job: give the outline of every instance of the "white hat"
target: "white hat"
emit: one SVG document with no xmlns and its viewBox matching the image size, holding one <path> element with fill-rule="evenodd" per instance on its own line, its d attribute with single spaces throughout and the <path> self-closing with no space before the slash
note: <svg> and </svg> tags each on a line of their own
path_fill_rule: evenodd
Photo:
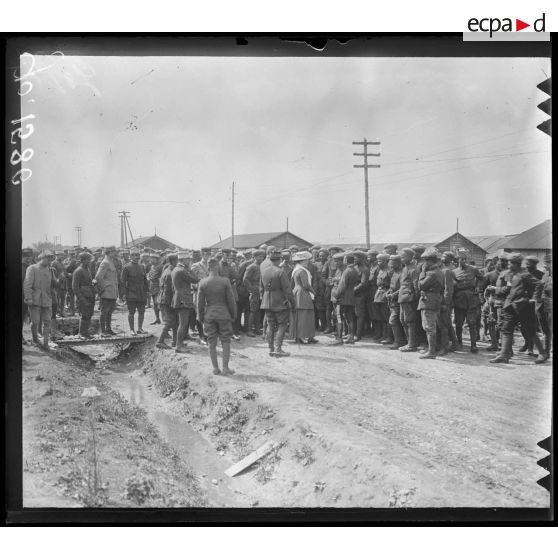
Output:
<svg viewBox="0 0 558 558">
<path fill-rule="evenodd" d="M 192 252 L 189 250 L 182 250 L 177 253 L 178 259 L 181 259 L 192 258 Z"/>
<path fill-rule="evenodd" d="M 302 252 L 297 252 L 293 257 L 292 259 L 294 262 L 310 260 L 312 259 L 312 255 L 310 252 L 306 251 L 300 251 Z"/>
</svg>

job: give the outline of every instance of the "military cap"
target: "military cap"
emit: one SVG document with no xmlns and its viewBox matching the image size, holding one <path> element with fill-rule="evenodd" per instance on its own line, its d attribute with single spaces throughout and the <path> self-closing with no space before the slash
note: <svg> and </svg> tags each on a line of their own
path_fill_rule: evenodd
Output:
<svg viewBox="0 0 558 558">
<path fill-rule="evenodd" d="M 268 245 L 266 249 L 266 252 L 271 253 L 269 252 L 276 251 L 277 251 L 277 248 L 273 245 Z"/>
<path fill-rule="evenodd" d="M 115 252 L 117 251 L 115 246 L 109 246 L 104 248 L 104 252 L 107 253 L 111 252 Z"/>
<path fill-rule="evenodd" d="M 259 248 L 259 249 L 266 250 L 268 247 L 268 245 L 264 243 L 265 244 L 260 245 Z"/>
<path fill-rule="evenodd" d="M 208 260 L 208 265 L 212 266 L 214 265 L 219 264 L 219 260 L 213 257 L 210 257 Z"/>
<path fill-rule="evenodd" d="M 232 248 L 231 251 L 232 254 L 238 254 L 238 251 L 236 249 Z"/>
<path fill-rule="evenodd" d="M 196 255 L 201 254 L 201 251 L 199 250 L 194 250 L 192 251 L 194 255 L 195 253 Z"/>
<path fill-rule="evenodd" d="M 468 251 L 464 249 L 458 249 L 457 252 L 457 257 L 460 258 L 465 258 L 469 257 Z"/>
<path fill-rule="evenodd" d="M 249 249 L 244 250 L 243 254 L 245 255 L 249 255 L 253 254 L 254 250 L 249 248 Z"/>
<path fill-rule="evenodd" d="M 140 251 L 139 249 L 134 248 L 129 251 L 130 255 L 140 255 Z M 141 254 L 142 256 L 143 254 L 143 253 Z"/>
<path fill-rule="evenodd" d="M 229 254 L 231 253 L 231 249 L 227 248 L 222 248 L 221 251 L 225 254 Z"/>
<path fill-rule="evenodd" d="M 423 245 L 419 244 L 415 244 L 411 246 L 412 250 L 418 255 L 423 253 L 426 249 L 427 248 Z"/>
<path fill-rule="evenodd" d="M 32 257 L 34 253 L 33 249 L 31 248 L 23 248 L 22 251 L 22 257 Z"/>
<path fill-rule="evenodd" d="M 80 261 L 86 261 L 91 259 L 91 255 L 89 252 L 85 251 L 79 254 L 79 257 Z"/>
<path fill-rule="evenodd" d="M 100 255 L 102 253 L 102 249 L 101 248 L 97 248 L 94 252 L 94 254 L 96 254 Z"/>
<path fill-rule="evenodd" d="M 277 250 L 275 250 L 269 254 L 269 259 L 273 261 L 281 259 L 281 252 Z"/>
<path fill-rule="evenodd" d="M 387 244 L 384 246 L 384 250 L 390 250 L 388 249 L 396 250 L 398 249 L 398 245 L 396 244 L 390 243 L 392 244 Z"/>
<path fill-rule="evenodd" d="M 265 257 L 266 253 L 265 250 L 261 249 L 255 249 L 257 250 L 253 250 L 252 254 L 254 257 L 263 256 Z"/>
<path fill-rule="evenodd" d="M 286 249 L 283 249 L 281 252 L 282 256 L 290 256 L 291 254 L 290 250 Z"/>
<path fill-rule="evenodd" d="M 535 263 L 539 263 L 539 258 L 534 255 L 529 255 L 525 257 L 526 262 L 527 261 L 531 261 Z"/>
<path fill-rule="evenodd" d="M 453 252 L 449 251 L 445 251 L 444 253 L 443 251 L 443 256 L 450 258 L 452 260 L 456 259 L 455 258 L 455 254 Z"/>
<path fill-rule="evenodd" d="M 360 250 L 354 250 L 352 253 L 352 255 L 356 258 L 360 260 L 364 260 L 366 257 L 366 253 Z"/>
<path fill-rule="evenodd" d="M 367 251 L 367 255 L 376 255 L 376 256 L 378 255 L 378 251 L 374 249 L 371 249 Z"/>
<path fill-rule="evenodd" d="M 291 251 L 299 251 L 299 247 L 296 245 L 291 245 L 288 249 Z"/>
<path fill-rule="evenodd" d="M 324 254 L 328 255 L 328 250 L 323 248 L 319 250 L 319 254 Z"/>
<path fill-rule="evenodd" d="M 146 251 L 142 251 L 140 255 L 142 256 L 140 257 L 149 257 L 150 253 Z"/>
<path fill-rule="evenodd" d="M 336 260 L 343 260 L 344 256 L 345 258 L 345 253 L 341 252 L 338 252 L 331 257 Z"/>
<path fill-rule="evenodd" d="M 65 255 L 63 251 L 61 250 L 55 250 L 54 252 L 55 256 L 61 255 Z"/>
<path fill-rule="evenodd" d="M 72 248 L 77 251 L 81 250 L 81 246 L 77 245 L 76 245 Z"/>
<path fill-rule="evenodd" d="M 177 253 L 177 257 L 180 259 L 183 259 L 192 258 L 192 252 L 189 250 L 182 250 Z"/>
<path fill-rule="evenodd" d="M 398 254 L 392 254 L 394 255 L 389 255 L 389 260 L 394 261 L 401 261 L 401 256 Z"/>
<path fill-rule="evenodd" d="M 508 260 L 509 258 L 509 254 L 507 252 L 503 251 L 498 255 L 498 258 L 504 260 Z"/>
<path fill-rule="evenodd" d="M 209 253 L 210 255 L 211 251 L 211 248 L 207 247 L 202 247 L 201 250 L 202 255 L 203 253 L 207 253 L 205 254 Z"/>
<path fill-rule="evenodd" d="M 432 247 L 431 247 L 427 249 L 426 248 L 422 255 L 424 259 L 438 259 L 440 256 L 440 254 L 436 248 Z"/>
<path fill-rule="evenodd" d="M 401 254 L 405 254 L 411 256 L 411 257 L 415 257 L 416 255 L 415 251 L 411 248 L 407 247 L 401 250 Z"/>
<path fill-rule="evenodd" d="M 327 249 L 330 251 L 334 250 L 338 252 L 342 252 L 344 250 L 341 247 L 337 246 L 333 245 L 335 246 L 331 246 Z"/>
<path fill-rule="evenodd" d="M 377 256 L 377 258 L 378 260 L 387 261 L 390 259 L 390 255 L 386 253 L 379 253 Z"/>
<path fill-rule="evenodd" d="M 523 258 L 522 254 L 516 252 L 514 253 L 510 253 L 508 256 L 508 261 L 511 263 L 519 263 L 521 264 L 523 260 Z"/>
<path fill-rule="evenodd" d="M 51 251 L 47 249 L 48 250 L 43 250 L 39 255 L 40 258 L 50 257 L 54 257 L 54 253 Z"/>
</svg>

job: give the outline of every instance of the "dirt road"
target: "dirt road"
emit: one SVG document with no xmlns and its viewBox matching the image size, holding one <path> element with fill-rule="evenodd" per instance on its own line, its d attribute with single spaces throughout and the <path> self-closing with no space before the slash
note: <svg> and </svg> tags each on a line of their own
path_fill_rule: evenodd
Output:
<svg viewBox="0 0 558 558">
<path fill-rule="evenodd" d="M 329 346 L 330 337 L 320 336 L 317 346 L 286 345 L 292 356 L 282 359 L 269 358 L 264 341 L 244 337 L 233 345 L 232 364 L 237 373 L 231 377 L 212 376 L 206 347 L 190 342 L 192 353 L 184 355 L 154 349 L 154 340 L 131 354 L 130 358 L 108 369 L 107 385 L 147 411 L 147 415 L 172 447 L 180 446 L 186 459 L 190 446 L 194 470 L 210 495 L 211 505 L 313 507 L 548 507 L 550 495 L 535 482 L 546 474 L 535 462 L 547 454 L 536 443 L 550 435 L 551 364 L 535 366 L 531 357 L 516 357 L 511 365 L 488 365 L 491 355 L 482 348 L 479 354 L 457 353 L 435 360 L 418 360 L 418 355 L 392 351 L 366 340 L 352 346 Z M 270 439 L 278 443 L 277 449 L 246 472 L 229 480 L 223 470 Z M 168 424 L 183 425 L 169 430 Z"/>
</svg>

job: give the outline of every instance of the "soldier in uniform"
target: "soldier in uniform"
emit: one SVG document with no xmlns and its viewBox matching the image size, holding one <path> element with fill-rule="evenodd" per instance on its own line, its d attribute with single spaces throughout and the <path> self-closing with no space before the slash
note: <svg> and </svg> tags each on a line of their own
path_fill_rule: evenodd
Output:
<svg viewBox="0 0 558 558">
<path fill-rule="evenodd" d="M 378 268 L 376 276 L 376 289 L 374 295 L 373 304 L 374 308 L 373 313 L 377 316 L 379 321 L 380 335 L 378 340 L 381 344 L 390 345 L 394 342 L 392 330 L 389 324 L 390 314 L 391 313 L 387 294 L 390 288 L 392 271 L 388 265 L 390 257 L 387 253 L 382 253 L 377 255 L 376 259 Z"/>
<path fill-rule="evenodd" d="M 538 350 L 539 354 L 535 363 L 539 364 L 544 362 L 548 359 L 536 330 L 537 326 L 532 314 L 530 301 L 535 294 L 535 290 L 538 281 L 529 271 L 521 267 L 523 259 L 522 255 L 518 253 L 513 253 L 508 255 L 508 265 L 509 269 L 504 281 L 499 281 L 498 285 L 489 289 L 506 296 L 501 314 L 502 318 L 502 327 L 501 331 L 502 341 L 501 353 L 489 362 L 494 363 L 508 363 L 511 356 L 514 330 L 518 324 L 522 324 L 529 340 L 532 339 Z"/>
<path fill-rule="evenodd" d="M 128 311 L 128 321 L 131 334 L 135 336 L 136 332 L 134 325 L 135 312 L 138 311 L 138 324 L 137 333 L 142 334 L 146 333 L 142 328 L 143 324 L 147 298 L 148 298 L 148 282 L 146 272 L 144 266 L 140 263 L 140 254 L 138 250 L 133 249 L 131 252 L 131 262 L 125 265 L 122 271 L 122 285 L 124 289 Z"/>
<path fill-rule="evenodd" d="M 525 257 L 525 267 L 527 271 L 532 274 L 539 283 L 542 280 L 544 272 L 536 267 L 540 260 L 535 256 L 529 255 Z M 521 324 L 521 332 L 524 338 L 524 345 L 517 351 L 521 353 L 527 352 L 529 356 L 534 356 L 533 347 L 533 338 L 529 336 L 529 331 L 527 327 L 527 330 L 522 322 Z M 529 316 L 530 314 L 529 322 L 536 321 L 538 326 L 537 318 L 536 305 L 535 300 L 531 300 L 529 307 Z"/>
<path fill-rule="evenodd" d="M 220 263 L 219 272 L 221 276 L 229 279 L 232 288 L 236 303 L 238 303 L 238 297 L 237 286 L 239 278 L 238 271 L 235 264 L 232 263 L 232 250 L 224 247 L 223 252 L 223 257 Z M 234 330 L 232 338 L 237 341 L 240 340 L 238 326 L 235 320 L 233 323 L 233 330 Z"/>
<path fill-rule="evenodd" d="M 242 261 L 239 260 L 238 275 L 239 275 L 237 288 L 237 292 L 239 299 L 237 307 L 237 316 L 236 318 L 238 330 L 248 332 L 248 321 L 250 313 L 249 298 L 249 293 L 244 284 L 244 278 L 246 270 L 250 264 L 254 261 L 252 257 L 252 249 L 247 249 L 242 255 Z M 258 294 L 259 292 L 259 284 L 258 286 Z"/>
<path fill-rule="evenodd" d="M 315 313 L 318 325 L 316 329 L 319 331 L 325 331 L 328 326 L 326 315 L 326 310 L 329 303 L 327 296 L 327 280 L 325 276 L 324 271 L 328 264 L 328 251 L 324 249 L 320 249 L 318 253 L 318 259 L 314 263 L 317 269 L 317 284 L 314 303 L 315 307 Z"/>
<path fill-rule="evenodd" d="M 294 266 L 292 262 L 292 257 L 291 252 L 287 249 L 281 251 L 281 260 L 280 267 L 284 272 L 291 283 L 291 278 L 293 270 L 294 270 Z"/>
<path fill-rule="evenodd" d="M 206 247 L 200 250 L 201 259 L 192 265 L 192 271 L 198 278 L 199 282 L 206 278 L 210 276 L 210 271 L 208 263 L 211 255 L 211 249 Z M 200 341 L 200 343 L 205 345 L 207 341 L 203 326 L 204 322 L 204 315 L 199 313 L 198 295 L 199 291 L 199 284 L 193 285 L 194 295 L 194 303 L 196 307 L 197 316 L 196 319 L 196 324 Z"/>
<path fill-rule="evenodd" d="M 341 248 L 337 246 L 332 246 L 328 248 L 329 256 L 328 263 L 322 267 L 322 275 L 326 282 L 326 288 L 325 297 L 327 302 L 326 313 L 326 319 L 327 327 L 324 333 L 327 334 L 334 332 L 336 321 L 334 305 L 331 300 L 331 294 L 334 284 L 336 272 L 339 268 L 339 264 L 334 257 L 337 254 L 342 252 Z M 343 258 L 341 256 L 341 266 L 342 262 Z"/>
<path fill-rule="evenodd" d="M 69 251 L 68 257 L 63 263 L 66 270 L 66 280 L 67 292 L 69 315 L 74 317 L 75 313 L 75 296 L 73 291 L 71 287 L 72 279 L 73 272 L 78 268 L 79 263 L 76 258 L 76 254 L 75 250 L 71 250 L 73 251 Z M 65 302 L 61 302 L 61 306 L 63 306 Z"/>
<path fill-rule="evenodd" d="M 198 283 L 198 278 L 194 275 L 190 269 L 192 255 L 189 250 L 185 250 L 178 253 L 178 263 L 171 273 L 172 282 L 174 291 L 172 302 L 172 307 L 175 309 L 178 316 L 178 326 L 176 347 L 174 352 L 181 353 L 189 352 L 184 344 L 188 331 L 191 315 L 194 309 L 192 285 Z"/>
<path fill-rule="evenodd" d="M 90 338 L 89 328 L 94 311 L 95 297 L 95 290 L 93 286 L 93 276 L 89 264 L 92 258 L 90 254 L 86 252 L 82 252 L 79 256 L 80 264 L 73 274 L 72 279 L 72 289 L 75 294 L 80 315 L 79 330 L 80 336 L 84 338 Z"/>
<path fill-rule="evenodd" d="M 178 318 L 176 311 L 172 306 L 172 302 L 174 294 L 172 279 L 172 272 L 176 266 L 178 261 L 178 257 L 177 253 L 169 253 L 167 256 L 167 262 L 164 266 L 160 281 L 160 287 L 159 304 L 161 309 L 161 313 L 163 321 L 163 328 L 155 347 L 162 349 L 168 349 L 170 348 L 165 342 L 165 338 L 172 329 L 172 347 L 176 347 Z"/>
<path fill-rule="evenodd" d="M 440 353 L 442 356 L 451 351 L 456 351 L 458 347 L 457 339 L 452 321 L 453 299 L 455 280 L 453 273 L 454 265 L 454 254 L 449 251 L 443 252 L 441 263 L 441 270 L 444 280 L 444 288 L 440 308 L 438 326 L 440 333 L 440 343 L 441 349 Z M 451 342 L 450 346 L 447 345 Z"/>
<path fill-rule="evenodd" d="M 101 308 L 100 320 L 101 336 L 109 336 L 116 335 L 111 326 L 112 313 L 114 311 L 118 294 L 118 276 L 116 263 L 118 259 L 118 254 L 114 246 L 105 247 L 105 256 L 100 265 L 95 277 L 95 282 L 100 296 Z"/>
<path fill-rule="evenodd" d="M 456 335 L 460 349 L 462 346 L 462 337 L 463 325 L 466 319 L 468 324 L 470 337 L 470 352 L 477 353 L 478 351 L 476 344 L 478 336 L 477 327 L 477 322 L 480 311 L 480 300 L 478 296 L 477 281 L 482 278 L 482 274 L 477 268 L 466 263 L 468 255 L 467 250 L 458 250 L 458 266 L 452 271 L 456 282 L 454 292 L 454 304 Z"/>
<path fill-rule="evenodd" d="M 335 306 L 337 321 L 337 338 L 334 344 L 343 344 L 343 323 L 346 321 L 348 328 L 348 338 L 346 342 L 349 344 L 354 344 L 354 338 L 356 327 L 355 302 L 355 296 L 354 289 L 359 283 L 359 274 L 354 265 L 355 259 L 352 253 L 344 255 L 344 269 L 338 268 L 336 272 L 336 279 L 335 284 L 332 290 L 331 299 Z M 337 254 L 333 258 L 340 259 L 341 254 Z"/>
<path fill-rule="evenodd" d="M 23 286 L 26 275 L 27 268 L 31 265 L 33 265 L 33 250 L 30 248 L 24 248 L 22 251 L 22 321 L 24 325 L 29 318 L 28 306 L 25 302 L 25 294 L 23 288 Z"/>
<path fill-rule="evenodd" d="M 263 250 L 258 250 L 253 251 L 254 261 L 246 267 L 244 274 L 243 283 L 249 297 L 249 312 L 247 328 L 247 334 L 250 338 L 261 334 L 260 329 L 260 291 L 261 265 L 266 255 Z"/>
<path fill-rule="evenodd" d="M 545 353 L 549 355 L 552 348 L 553 318 L 553 313 L 552 272 L 552 268 L 551 255 L 549 254 L 544 257 L 545 272 L 541 280 L 538 284 L 535 293 L 536 310 L 540 326 L 544 335 L 544 343 Z"/>
<path fill-rule="evenodd" d="M 288 325 L 290 309 L 295 306 L 295 301 L 289 281 L 279 266 L 281 255 L 279 251 L 273 251 L 268 257 L 271 265 L 267 266 L 261 273 L 260 287 L 261 307 L 265 311 L 268 324 L 267 338 L 268 342 L 270 356 L 279 357 L 289 356 L 290 355 L 281 348 Z"/>
<path fill-rule="evenodd" d="M 355 306 L 356 324 L 355 341 L 361 341 L 365 329 L 366 321 L 366 315 L 369 292 L 368 286 L 370 270 L 366 262 L 366 253 L 359 251 L 354 251 L 353 254 L 355 263 L 353 268 L 358 272 L 359 278 L 359 283 L 354 287 Z"/>
<path fill-rule="evenodd" d="M 495 271 L 496 278 L 491 276 L 488 284 L 485 290 L 485 296 L 488 297 L 491 313 L 490 321 L 489 325 L 490 329 L 491 344 L 486 350 L 495 352 L 499 351 L 499 346 L 501 331 L 502 319 L 501 314 L 506 296 L 503 292 L 495 289 L 489 289 L 490 286 L 498 287 L 507 282 L 507 276 L 509 271 L 508 266 L 508 254 L 502 251 L 498 258 Z"/>
<path fill-rule="evenodd" d="M 422 324 L 427 337 L 428 349 L 423 351 L 419 358 L 424 359 L 432 359 L 436 358 L 436 341 L 437 325 L 439 322 L 441 303 L 445 285 L 444 276 L 438 263 L 439 254 L 435 248 L 430 248 L 422 253 L 424 258 L 422 263 L 419 278 L 418 285 L 420 293 L 418 308 L 421 312 Z"/>
<path fill-rule="evenodd" d="M 266 268 L 271 266 L 273 265 L 271 259 L 270 260 L 270 255 L 276 252 L 277 250 L 274 245 L 269 245 L 265 248 L 266 254 L 266 258 L 264 259 L 260 265 L 260 272 L 264 273 L 263 272 Z"/>
<path fill-rule="evenodd" d="M 55 250 L 55 259 L 51 266 L 55 269 L 58 280 L 58 289 L 56 294 L 57 304 L 57 312 L 60 317 L 65 317 L 65 313 L 64 304 L 65 304 L 67 288 L 66 287 L 66 269 L 63 263 L 64 257 L 64 252 L 61 250 Z"/>
<path fill-rule="evenodd" d="M 486 349 L 488 351 L 498 351 L 497 317 L 494 305 L 494 294 L 486 288 L 490 286 L 495 286 L 501 270 L 498 261 L 498 256 L 493 259 L 488 260 L 488 264 L 483 271 L 484 275 L 483 288 L 484 291 L 483 296 L 484 301 L 481 309 L 483 321 L 483 325 L 485 336 L 487 332 L 491 343 Z"/>
<path fill-rule="evenodd" d="M 219 263 L 215 258 L 211 258 L 207 260 L 209 275 L 200 281 L 197 292 L 197 315 L 204 318 L 204 327 L 208 338 L 210 359 L 213 367 L 213 373 L 217 375 L 221 374 L 230 375 L 235 371 L 229 368 L 231 338 L 233 333 L 232 323 L 236 316 L 237 307 L 230 281 L 219 275 Z M 223 366 L 222 373 L 219 367 L 217 353 L 217 339 L 221 340 L 223 352 Z"/>
<path fill-rule="evenodd" d="M 393 343 L 388 347 L 392 350 L 397 350 L 406 345 L 405 340 L 405 334 L 403 326 L 401 322 L 401 307 L 399 301 L 399 297 L 401 285 L 401 275 L 403 270 L 402 265 L 402 257 L 397 254 L 389 255 L 389 265 L 391 273 L 389 289 L 386 294 L 390 311 L 389 322 L 392 331 Z"/>
<path fill-rule="evenodd" d="M 379 341 L 382 335 L 382 319 L 374 305 L 374 299 L 377 288 L 377 276 L 379 269 L 377 261 L 378 250 L 371 249 L 366 252 L 366 261 L 369 268 L 369 278 L 367 292 L 367 301 L 366 310 L 368 323 L 370 324 L 372 335 L 372 340 Z"/>
<path fill-rule="evenodd" d="M 419 295 L 418 290 L 418 280 L 419 272 L 414 261 L 415 253 L 411 248 L 404 248 L 401 252 L 401 259 L 403 267 L 400 277 L 400 286 L 398 300 L 401 312 L 400 321 L 404 329 L 408 342 L 407 344 L 399 349 L 403 352 L 416 352 L 418 347 L 417 328 L 417 321 L 419 317 L 417 313 L 417 307 Z"/>
<path fill-rule="evenodd" d="M 51 259 L 54 255 L 51 251 L 45 250 L 39 256 L 39 262 L 28 266 L 26 272 L 23 288 L 24 294 L 24 304 L 28 305 L 31 322 L 32 339 L 33 343 L 49 351 L 49 345 L 50 325 L 52 313 L 52 277 L 50 269 Z M 43 343 L 41 344 L 38 336 L 40 324 L 42 324 Z"/>
</svg>

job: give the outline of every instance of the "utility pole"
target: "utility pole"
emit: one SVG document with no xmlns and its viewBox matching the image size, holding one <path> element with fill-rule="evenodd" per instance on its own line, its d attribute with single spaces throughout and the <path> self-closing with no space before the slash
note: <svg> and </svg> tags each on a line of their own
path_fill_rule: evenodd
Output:
<svg viewBox="0 0 558 558">
<path fill-rule="evenodd" d="M 456 232 L 459 232 L 459 218 L 457 218 L 456 225 Z"/>
<path fill-rule="evenodd" d="M 80 246 L 81 246 L 81 234 L 82 228 L 81 226 L 78 226 L 74 227 L 74 229 L 77 233 L 77 245 Z"/>
<path fill-rule="evenodd" d="M 359 142 L 352 142 L 353 145 L 363 145 L 363 153 L 353 153 L 354 156 L 363 156 L 363 164 L 352 165 L 355 168 L 364 168 L 365 190 L 365 221 L 366 239 L 367 249 L 370 249 L 370 232 L 369 209 L 369 194 L 368 171 L 369 168 L 379 168 L 379 165 L 368 164 L 368 157 L 379 157 L 381 153 L 368 153 L 368 145 L 381 145 L 381 142 L 368 142 L 365 137 L 364 140 Z"/>
<path fill-rule="evenodd" d="M 130 226 L 128 218 L 131 214 L 128 211 L 124 210 L 118 213 L 121 223 L 121 247 L 128 247 L 128 232 L 129 230 L 131 240 L 133 243 L 133 237 Z"/>
<path fill-rule="evenodd" d="M 232 222 L 231 239 L 231 248 L 233 248 L 233 250 L 235 246 L 234 225 L 234 211 L 235 191 L 235 184 L 233 180 L 232 185 L 232 219 L 231 224 Z"/>
</svg>

